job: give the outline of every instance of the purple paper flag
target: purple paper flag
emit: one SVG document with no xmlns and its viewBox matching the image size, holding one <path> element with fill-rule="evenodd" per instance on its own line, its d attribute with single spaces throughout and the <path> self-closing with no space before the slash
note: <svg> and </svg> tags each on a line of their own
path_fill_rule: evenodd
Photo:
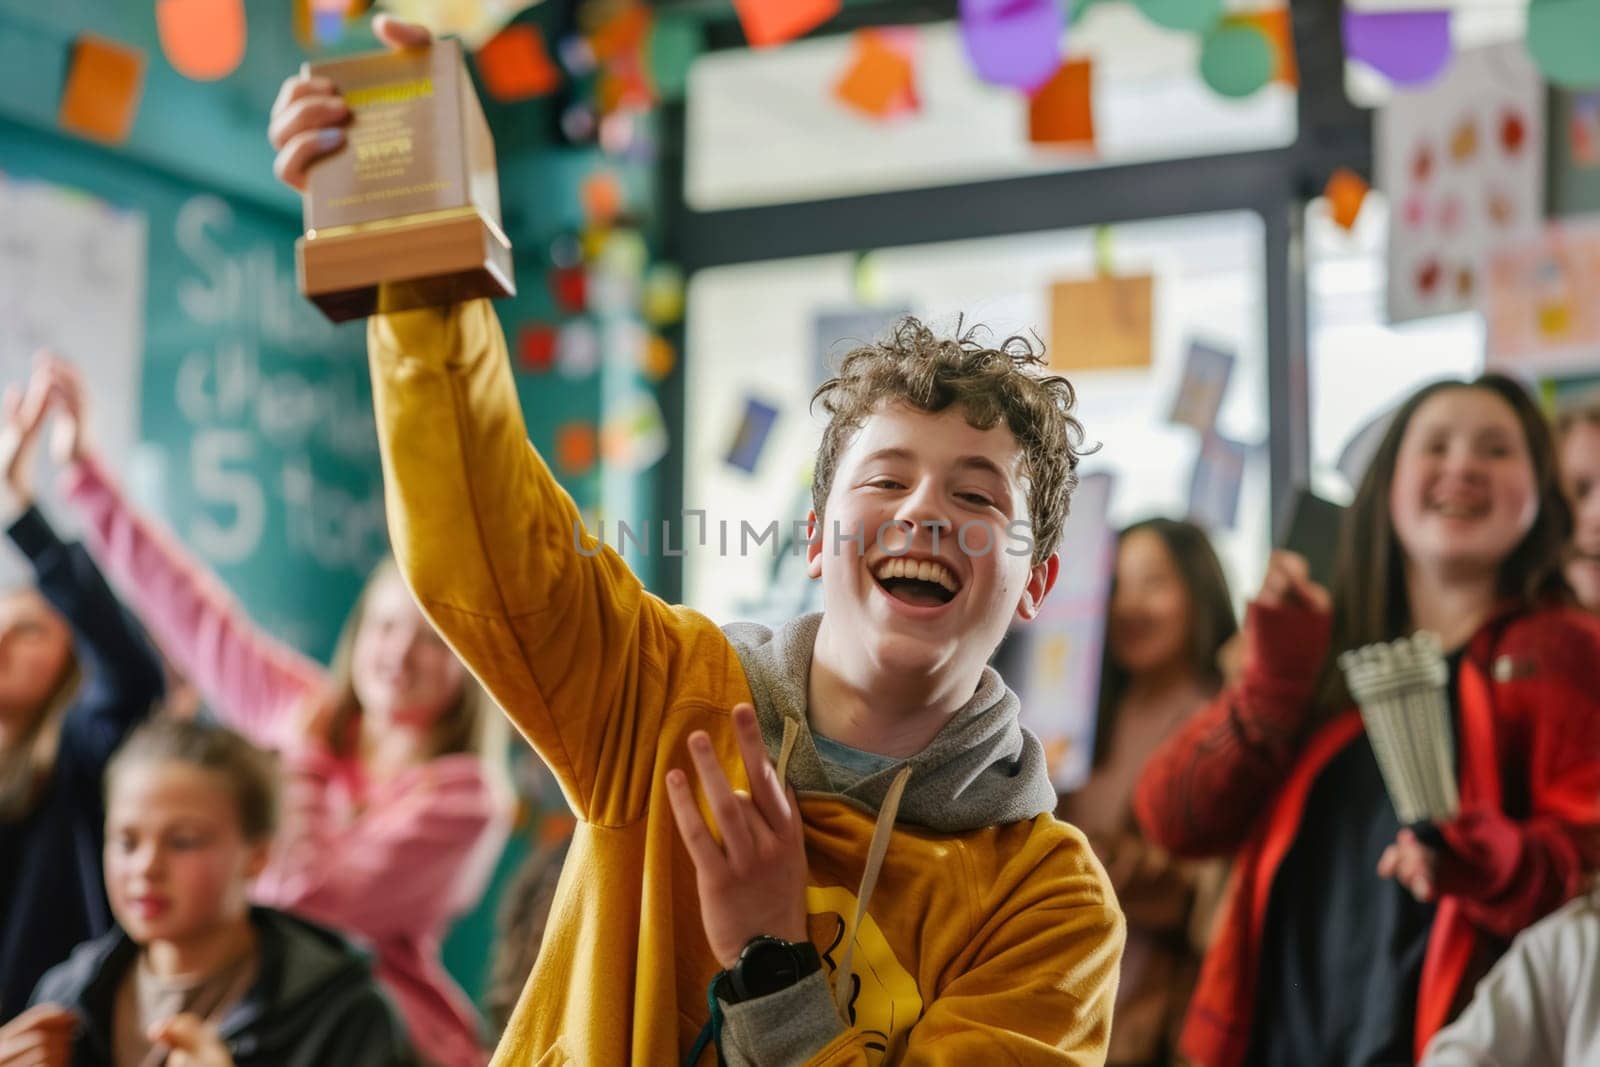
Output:
<svg viewBox="0 0 1600 1067">
<path fill-rule="evenodd" d="M 960 11 L 962 32 L 968 55 L 979 77 L 988 83 L 1009 86 L 1031 91 L 1050 79 L 1060 66 L 1062 37 L 1065 27 L 1065 14 L 1057 0 L 960 0 Z"/>
<path fill-rule="evenodd" d="M 1343 38 L 1347 57 L 1364 62 L 1400 85 L 1413 86 L 1428 82 L 1444 70 L 1452 54 L 1449 10 L 1404 12 L 1364 13 L 1345 9 L 1343 16 Z"/>
</svg>

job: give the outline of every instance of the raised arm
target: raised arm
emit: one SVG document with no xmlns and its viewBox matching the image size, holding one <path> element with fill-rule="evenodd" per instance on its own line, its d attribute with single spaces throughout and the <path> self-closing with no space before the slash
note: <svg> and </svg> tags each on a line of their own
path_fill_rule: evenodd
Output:
<svg viewBox="0 0 1600 1067">
<path fill-rule="evenodd" d="M 310 660 L 257 627 L 216 576 L 132 505 L 87 445 L 84 386 L 73 366 L 54 358 L 41 368 L 50 378 L 59 431 L 53 450 L 70 465 L 66 498 L 84 520 L 89 546 L 140 618 L 218 716 L 260 744 L 275 748 L 284 742 L 297 708 L 326 684 L 324 671 Z"/>
<path fill-rule="evenodd" d="M 486 300 L 442 310 L 431 309 L 380 316 L 369 327 L 369 346 L 391 535 L 397 562 L 424 611 L 546 760 L 580 817 L 608 824 L 630 821 L 644 808 L 660 723 L 684 663 L 696 660 L 695 670 L 737 671 L 729 645 L 708 621 L 650 597 L 616 552 L 602 547 L 583 529 L 576 507 L 527 439 L 500 325 Z"/>
<path fill-rule="evenodd" d="M 1135 812 L 1148 837 L 1178 857 L 1203 857 L 1231 853 L 1247 838 L 1272 795 L 1288 777 L 1306 733 L 1307 714 L 1330 637 L 1326 593 L 1311 585 L 1291 556 L 1277 555 L 1261 594 L 1247 611 L 1245 625 L 1247 648 L 1244 676 L 1193 717 L 1148 762 L 1135 789 Z"/>
<path fill-rule="evenodd" d="M 159 660 L 136 624 L 129 618 L 82 547 L 63 543 L 33 501 L 32 457 L 47 406 L 48 383 L 37 373 L 25 399 L 15 389 L 8 392 L 4 404 L 4 422 L 0 429 L 0 468 L 6 507 L 14 516 L 7 529 L 11 541 L 32 565 L 36 588 L 71 628 L 83 678 L 62 731 L 62 745 L 77 757 L 75 765 L 92 780 L 91 787 L 98 790 L 100 771 L 128 731 L 147 716 L 163 695 L 163 677 Z"/>
<path fill-rule="evenodd" d="M 449 307 L 380 314 L 369 323 L 368 342 L 391 540 L 399 567 L 424 612 L 549 764 L 579 817 L 611 825 L 638 817 L 647 802 L 661 720 L 685 670 L 742 680 L 731 648 L 709 620 L 669 607 L 647 594 L 616 552 L 601 548 L 581 526 L 577 509 L 528 441 L 500 324 L 486 300 Z M 286 184 L 303 189 L 307 169 L 321 155 L 340 149 L 350 110 L 327 79 L 295 76 L 285 82 L 274 106 L 268 137 L 278 151 L 274 169 Z M 380 16 L 372 24 L 380 39 L 393 48 L 426 47 L 427 31 Z"/>
<path fill-rule="evenodd" d="M 284 824 L 275 843 L 275 861 L 257 887 L 262 898 L 278 906 L 356 933 L 376 942 L 398 935 L 443 928 L 452 917 L 475 903 L 486 885 L 509 831 L 510 809 L 496 800 L 474 755 L 459 755 L 436 760 L 387 785 L 356 822 L 343 818 L 330 807 L 329 785 L 343 770 L 339 761 L 314 749 L 302 749 L 287 757 Z"/>
<path fill-rule="evenodd" d="M 28 557 L 34 569 L 37 588 L 71 627 L 84 678 L 68 717 L 63 724 L 62 744 L 75 746 L 97 789 L 99 772 L 127 733 L 150 714 L 163 696 L 164 682 L 160 661 L 138 627 L 125 611 L 82 546 L 62 543 L 38 509 L 30 507 L 7 530 L 14 544 Z"/>
</svg>

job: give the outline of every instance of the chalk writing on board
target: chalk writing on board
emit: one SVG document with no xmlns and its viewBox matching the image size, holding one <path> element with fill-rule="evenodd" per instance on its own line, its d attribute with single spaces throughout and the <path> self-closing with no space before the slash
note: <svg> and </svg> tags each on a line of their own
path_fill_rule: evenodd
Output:
<svg viewBox="0 0 1600 1067">
<path fill-rule="evenodd" d="M 386 548 L 382 498 L 373 478 L 360 475 L 377 470 L 376 434 L 364 361 L 349 356 L 349 337 L 307 310 L 290 271 L 282 268 L 272 245 L 258 242 L 239 246 L 230 205 L 212 196 L 188 199 L 176 214 L 174 238 L 188 269 L 176 285 L 177 304 L 190 322 L 210 328 L 199 333 L 204 342 L 182 353 L 172 385 L 177 411 L 194 429 L 189 445 L 188 481 L 202 507 L 189 521 L 187 535 L 196 549 L 217 564 L 239 564 L 255 555 L 269 535 L 328 569 L 364 568 Z M 284 526 L 281 533 L 270 528 L 272 504 L 282 503 Z"/>
</svg>

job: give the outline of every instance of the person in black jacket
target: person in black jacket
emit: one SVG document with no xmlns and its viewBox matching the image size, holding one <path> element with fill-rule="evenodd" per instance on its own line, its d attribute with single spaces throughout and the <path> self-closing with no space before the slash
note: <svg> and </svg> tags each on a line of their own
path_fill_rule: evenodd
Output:
<svg viewBox="0 0 1600 1067">
<path fill-rule="evenodd" d="M 247 904 L 248 885 L 266 863 L 276 822 L 276 771 L 269 756 L 226 727 L 207 721 L 159 718 L 135 730 L 107 768 L 106 879 L 118 927 L 79 948 L 41 979 L 29 1010 L 0 1031 L 0 1064 L 13 1051 L 34 1053 L 42 1067 L 379 1067 L 414 1064 L 400 1020 L 373 978 L 370 962 L 338 934 L 285 913 Z"/>
<path fill-rule="evenodd" d="M 6 391 L 0 429 L 0 507 L 9 508 L 8 535 L 33 566 L 36 585 L 0 595 L 0 1024 L 20 1013 L 40 976 L 84 940 L 107 931 L 111 920 L 101 870 L 103 813 L 100 783 L 106 763 L 127 732 L 145 718 L 162 697 L 163 675 L 158 658 L 132 619 L 126 614 L 83 548 L 63 543 L 33 504 L 32 459 L 47 405 L 48 381 L 37 375 L 24 398 L 14 387 Z"/>
</svg>

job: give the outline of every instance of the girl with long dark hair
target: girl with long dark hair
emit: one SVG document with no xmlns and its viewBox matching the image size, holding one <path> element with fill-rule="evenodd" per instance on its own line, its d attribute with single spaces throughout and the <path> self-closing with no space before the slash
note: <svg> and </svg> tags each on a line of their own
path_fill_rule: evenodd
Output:
<svg viewBox="0 0 1600 1067">
<path fill-rule="evenodd" d="M 1114 576 L 1108 603 L 1093 769 L 1088 783 L 1063 799 L 1057 813 L 1086 833 L 1111 878 L 1128 926 L 1107 1063 L 1117 1067 L 1165 1062 L 1193 982 L 1199 957 L 1190 937 L 1209 868 L 1175 859 L 1145 839 L 1132 816 L 1132 789 L 1144 765 L 1159 745 L 1213 698 L 1222 684 L 1218 653 L 1237 629 L 1225 573 L 1203 530 L 1189 522 L 1157 518 L 1134 524 L 1119 533 Z"/>
<path fill-rule="evenodd" d="M 1354 1065 L 1412 1063 L 1433 1033 L 1454 1014 L 1514 934 L 1582 890 L 1600 825 L 1600 623 L 1571 607 L 1560 569 L 1570 529 L 1548 426 L 1525 392 L 1509 379 L 1491 374 L 1471 383 L 1440 382 L 1415 393 L 1397 412 L 1347 514 L 1333 593 L 1312 582 L 1303 559 L 1277 553 L 1245 620 L 1246 660 L 1243 676 L 1152 758 L 1136 790 L 1135 809 L 1151 838 L 1180 855 L 1233 855 L 1234 877 L 1187 1019 L 1180 1051 L 1208 1067 L 1243 1064 Z M 1371 748 L 1335 663 L 1340 652 L 1418 632 L 1433 632 L 1447 651 L 1460 812 L 1422 835 L 1399 825 Z"/>
</svg>

